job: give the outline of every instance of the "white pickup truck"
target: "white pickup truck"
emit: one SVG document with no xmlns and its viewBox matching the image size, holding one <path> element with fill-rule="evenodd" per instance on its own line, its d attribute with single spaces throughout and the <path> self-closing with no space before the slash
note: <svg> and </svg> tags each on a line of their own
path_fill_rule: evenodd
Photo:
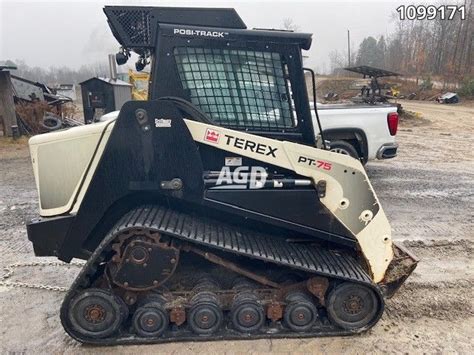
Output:
<svg viewBox="0 0 474 355">
<path fill-rule="evenodd" d="M 318 104 L 317 106 L 325 141 L 330 141 L 330 150 L 343 154 L 349 155 L 359 159 L 364 164 L 371 160 L 378 159 L 386 159 L 395 157 L 397 154 L 398 145 L 395 140 L 398 124 L 398 120 L 397 105 L 378 103 L 374 105 L 355 103 L 345 103 L 343 104 Z M 317 136 L 319 131 L 313 109 L 313 123 Z"/>
<path fill-rule="evenodd" d="M 318 111 L 325 141 L 329 141 L 330 149 L 332 151 L 348 155 L 360 160 L 364 164 L 371 160 L 392 158 L 396 156 L 398 145 L 395 140 L 395 136 L 397 131 L 398 119 L 397 107 L 394 105 L 379 103 L 375 105 L 355 103 L 345 103 L 343 104 L 317 104 Z M 102 116 L 99 120 L 104 121 L 118 117 L 119 111 L 114 111 Z M 314 111 L 312 108 L 313 124 L 315 131 L 315 136 L 319 136 L 319 130 Z"/>
</svg>

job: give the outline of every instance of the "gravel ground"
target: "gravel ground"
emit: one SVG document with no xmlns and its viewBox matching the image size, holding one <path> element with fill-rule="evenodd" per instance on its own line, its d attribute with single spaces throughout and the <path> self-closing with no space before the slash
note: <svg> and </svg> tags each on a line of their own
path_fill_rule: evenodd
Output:
<svg viewBox="0 0 474 355">
<path fill-rule="evenodd" d="M 396 296 L 387 302 L 386 311 L 379 324 L 365 334 L 351 337 L 186 343 L 176 343 L 157 345 L 99 348 L 81 345 L 69 338 L 60 325 L 58 313 L 63 294 L 58 292 L 0 286 L 0 353 L 122 353 L 151 352 L 176 353 L 191 352 L 210 353 L 233 352 L 303 352 L 348 353 L 385 352 L 394 353 L 449 352 L 470 353 L 474 351 L 472 340 L 474 323 L 473 300 L 473 275 L 471 257 L 473 249 L 473 224 L 474 160 L 472 152 L 474 139 L 474 107 L 470 105 L 444 105 L 411 101 L 402 103 L 406 109 L 422 113 L 422 117 L 402 122 L 398 136 L 400 145 L 399 156 L 391 161 L 373 162 L 368 165 L 367 170 L 393 228 L 394 239 L 402 242 L 421 258 L 418 268 Z M 36 192 L 25 141 L 12 143 L 0 138 L 0 268 L 16 262 L 55 260 L 44 258 L 35 258 L 30 244 L 27 240 L 24 221 L 36 215 Z M 75 266 L 38 266 L 16 269 L 10 280 L 68 287 L 78 270 Z"/>
</svg>

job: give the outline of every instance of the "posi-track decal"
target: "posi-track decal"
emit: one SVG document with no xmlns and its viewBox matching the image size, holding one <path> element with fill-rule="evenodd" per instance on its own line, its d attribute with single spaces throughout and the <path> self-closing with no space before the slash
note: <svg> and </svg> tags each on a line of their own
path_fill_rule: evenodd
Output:
<svg viewBox="0 0 474 355">
<path fill-rule="evenodd" d="M 197 36 L 204 37 L 219 38 L 223 38 L 229 35 L 229 32 L 213 31 L 199 30 L 175 28 L 173 31 L 174 34 L 182 35 L 187 36 Z"/>
</svg>

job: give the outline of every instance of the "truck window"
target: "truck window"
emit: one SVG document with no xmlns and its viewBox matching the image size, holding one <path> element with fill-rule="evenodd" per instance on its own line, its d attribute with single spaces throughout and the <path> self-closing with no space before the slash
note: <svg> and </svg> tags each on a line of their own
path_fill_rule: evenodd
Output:
<svg viewBox="0 0 474 355">
<path fill-rule="evenodd" d="M 197 106 L 211 117 L 215 122 L 227 127 L 244 128 L 259 130 L 281 130 L 296 127 L 296 122 L 293 116 L 289 86 L 284 74 L 284 58 L 278 53 L 263 52 L 243 50 L 232 50 L 211 48 L 177 47 L 174 52 L 180 78 L 184 89 L 188 92 L 191 102 Z"/>
</svg>

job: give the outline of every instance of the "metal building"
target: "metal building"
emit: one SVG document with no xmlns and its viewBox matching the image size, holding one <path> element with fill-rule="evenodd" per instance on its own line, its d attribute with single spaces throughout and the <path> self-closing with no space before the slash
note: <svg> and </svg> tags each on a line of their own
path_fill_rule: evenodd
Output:
<svg viewBox="0 0 474 355">
<path fill-rule="evenodd" d="M 95 77 L 80 83 L 82 96 L 85 123 L 87 124 L 99 119 L 102 115 L 116 110 L 120 110 L 124 103 L 131 100 L 132 96 L 132 85 L 123 81 L 116 79 L 97 77 Z"/>
</svg>

